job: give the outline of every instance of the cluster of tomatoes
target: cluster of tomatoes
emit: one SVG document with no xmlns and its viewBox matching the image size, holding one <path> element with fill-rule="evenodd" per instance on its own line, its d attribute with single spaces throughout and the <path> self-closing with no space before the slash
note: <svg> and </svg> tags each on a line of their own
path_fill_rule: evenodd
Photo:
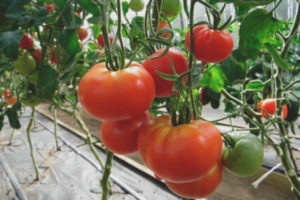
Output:
<svg viewBox="0 0 300 200">
<path fill-rule="evenodd" d="M 13 105 L 17 103 L 17 97 L 15 95 L 11 94 L 11 91 L 7 89 L 6 89 L 2 92 L 4 97 L 4 98 L 8 106 L 9 105 Z"/>
</svg>

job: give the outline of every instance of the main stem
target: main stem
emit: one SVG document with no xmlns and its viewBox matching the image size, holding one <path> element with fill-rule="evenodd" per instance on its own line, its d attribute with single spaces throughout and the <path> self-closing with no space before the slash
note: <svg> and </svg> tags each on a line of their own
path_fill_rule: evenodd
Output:
<svg viewBox="0 0 300 200">
<path fill-rule="evenodd" d="M 56 147 L 57 151 L 60 151 L 61 149 L 59 146 L 58 140 L 57 129 L 57 110 L 55 106 L 52 108 L 52 112 L 54 120 L 54 131 L 55 139 Z"/>
<path fill-rule="evenodd" d="M 30 132 L 31 132 L 32 127 L 35 117 L 35 108 L 32 108 L 32 111 L 30 120 L 26 130 L 27 134 L 28 144 L 29 142 L 31 156 L 34 167 L 36 174 L 36 180 L 39 180 L 39 171 L 38 166 L 36 162 L 34 154 L 34 150 L 33 146 Z"/>
<path fill-rule="evenodd" d="M 108 150 L 106 150 L 106 161 L 104 169 L 103 176 L 101 182 L 102 190 L 102 200 L 107 200 L 108 198 L 110 189 L 109 178 L 111 171 L 112 164 L 113 158 L 113 153 Z"/>
</svg>

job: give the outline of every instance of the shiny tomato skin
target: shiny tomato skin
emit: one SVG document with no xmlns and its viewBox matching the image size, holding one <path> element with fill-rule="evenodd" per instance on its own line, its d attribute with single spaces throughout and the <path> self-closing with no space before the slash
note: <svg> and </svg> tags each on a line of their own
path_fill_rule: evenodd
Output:
<svg viewBox="0 0 300 200">
<path fill-rule="evenodd" d="M 138 149 L 141 157 L 146 166 L 150 168 L 157 176 L 167 181 L 177 183 L 182 183 L 195 181 L 205 175 L 221 157 L 222 147 L 222 139 L 219 130 L 212 124 L 208 122 L 199 120 L 193 121 L 189 124 L 183 124 L 173 127 L 170 121 L 170 116 L 162 116 L 151 120 L 150 120 L 141 128 L 138 139 Z"/>
<path fill-rule="evenodd" d="M 222 155 L 224 167 L 231 173 L 236 176 L 241 177 L 246 177 L 254 175 L 260 168 L 263 162 L 264 156 L 264 147 L 258 138 L 254 135 L 249 133 L 250 134 L 243 134 L 233 135 L 233 139 L 235 142 L 234 147 L 230 148 L 225 147 Z"/>
<path fill-rule="evenodd" d="M 167 97 L 175 93 L 172 90 L 172 89 L 174 85 L 174 81 L 170 81 L 164 79 L 158 75 L 157 71 L 167 74 L 173 74 L 171 63 L 173 63 L 174 67 L 176 70 L 177 74 L 181 74 L 187 71 L 188 69 L 188 62 L 183 54 L 178 50 L 174 48 L 170 48 L 168 52 L 163 56 L 159 58 L 152 60 L 148 60 L 144 61 L 143 65 L 147 71 L 151 74 L 155 82 L 156 92 L 156 97 Z M 149 57 L 155 57 L 161 54 L 164 50 L 164 48 L 157 51 Z M 184 82 L 188 81 L 187 80 L 187 76 L 185 79 L 184 77 Z"/>
<path fill-rule="evenodd" d="M 178 195 L 182 197 L 195 199 L 202 198 L 209 195 L 210 194 L 216 190 L 222 179 L 223 169 L 222 163 L 223 162 L 219 161 L 213 167 L 210 171 L 197 181 L 185 183 L 178 183 L 166 182 L 167 187 L 171 190 Z"/>
<path fill-rule="evenodd" d="M 90 115 L 99 120 L 104 121 L 110 121 L 125 120 L 144 112 L 149 108 L 154 98 L 155 90 L 154 82 L 150 74 L 138 63 L 132 63 L 130 67 L 117 71 L 108 71 L 105 66 L 105 63 L 99 63 L 94 66 L 84 75 L 79 84 L 78 91 L 78 97 L 82 105 Z"/>
<path fill-rule="evenodd" d="M 17 103 L 17 97 L 14 95 L 10 95 L 12 96 L 7 96 L 9 97 L 5 98 L 6 103 L 9 105 L 15 105 L 13 104 Z"/>
<path fill-rule="evenodd" d="M 128 154 L 133 153 L 137 151 L 137 142 L 138 134 L 139 130 L 144 123 L 146 121 L 150 119 L 151 115 L 149 111 L 147 111 L 143 113 L 126 120 L 116 121 L 107 121 L 103 122 L 101 126 L 100 133 L 101 139 L 104 145 L 111 151 L 118 154 Z"/>
<path fill-rule="evenodd" d="M 259 112 L 261 112 L 262 116 L 266 119 L 268 119 L 268 115 L 274 115 L 276 113 L 277 105 L 276 99 L 271 99 L 271 98 L 269 99 L 265 99 L 260 101 L 257 106 Z M 287 105 L 285 104 L 284 106 L 283 104 L 281 116 L 283 120 L 287 117 L 288 111 Z"/>
<path fill-rule="evenodd" d="M 164 28 L 170 28 L 170 27 L 168 23 L 169 22 L 164 21 L 160 21 L 157 29 L 159 31 Z M 159 36 L 162 38 L 163 38 L 167 39 L 170 35 L 170 33 L 164 33 Z"/>
<path fill-rule="evenodd" d="M 37 62 L 39 62 L 40 61 L 42 56 L 42 52 L 41 49 L 35 49 L 32 53 L 32 55 L 36 61 Z"/>
<path fill-rule="evenodd" d="M 193 34 L 194 46 L 194 50 L 195 58 L 205 63 L 210 62 L 210 63 L 214 63 L 223 61 L 228 58 L 231 54 L 234 45 L 233 40 L 230 33 L 226 30 L 216 30 L 210 29 L 209 25 L 203 24 L 195 27 L 194 28 Z M 190 31 L 188 31 L 185 39 L 186 47 L 189 51 L 190 47 Z"/>
<path fill-rule="evenodd" d="M 77 29 L 77 32 L 79 40 L 83 41 L 83 40 L 87 38 L 88 34 L 88 30 L 86 28 L 80 27 L 81 28 Z"/>
<path fill-rule="evenodd" d="M 23 49 L 27 50 L 33 48 L 34 43 L 33 39 L 30 35 L 27 34 L 23 35 L 23 36 L 19 44 L 19 46 Z"/>
<path fill-rule="evenodd" d="M 100 47 L 104 48 L 105 46 L 104 39 L 102 34 L 100 34 L 97 38 L 98 43 Z M 113 42 L 113 37 L 111 36 L 109 36 L 109 41 L 111 45 Z"/>
</svg>

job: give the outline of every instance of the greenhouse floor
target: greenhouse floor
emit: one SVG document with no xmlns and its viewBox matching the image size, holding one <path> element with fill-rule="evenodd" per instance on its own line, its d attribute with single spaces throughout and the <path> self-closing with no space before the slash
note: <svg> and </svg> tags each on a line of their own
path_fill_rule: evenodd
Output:
<svg viewBox="0 0 300 200">
<path fill-rule="evenodd" d="M 101 170 L 85 142 L 78 134 L 74 121 L 67 115 L 58 111 L 59 122 L 65 127 L 58 126 L 59 141 L 62 151 L 56 151 L 53 129 L 54 127 L 47 105 L 41 105 L 38 110 L 36 124 L 32 132 L 32 139 L 36 150 L 35 153 L 41 176 L 40 181 L 34 181 L 35 174 L 30 155 L 29 146 L 27 142 L 26 127 L 29 121 L 29 114 L 30 110 L 26 109 L 20 120 L 23 128 L 16 130 L 12 144 L 8 146 L 11 130 L 6 122 L 5 126 L 0 135 L 0 200 L 24 199 L 35 200 L 94 200 L 101 198 L 101 188 L 99 182 L 101 175 Z M 148 200 L 171 200 L 180 198 L 174 195 L 159 181 L 149 175 L 149 171 L 139 163 L 138 154 L 134 154 L 128 157 L 116 156 L 114 160 L 111 177 L 112 185 L 112 194 L 109 199 L 114 200 L 129 200 L 133 199 Z M 224 199 L 229 200 L 241 199 L 245 200 L 258 199 L 273 199 L 271 200 L 293 199 L 287 180 L 280 174 L 274 173 L 261 183 L 258 189 L 254 189 L 251 185 L 267 169 L 262 169 L 256 176 L 242 179 L 234 177 L 224 170 L 224 174 L 222 182 L 216 191 L 206 199 Z M 85 120 L 92 133 L 97 134 L 99 126 L 99 122 L 86 118 Z M 268 150 L 264 158 L 273 157 L 274 153 Z M 265 163 L 276 163 L 276 159 L 266 159 Z M 104 161 L 105 155 L 101 149 L 97 149 Z"/>
</svg>

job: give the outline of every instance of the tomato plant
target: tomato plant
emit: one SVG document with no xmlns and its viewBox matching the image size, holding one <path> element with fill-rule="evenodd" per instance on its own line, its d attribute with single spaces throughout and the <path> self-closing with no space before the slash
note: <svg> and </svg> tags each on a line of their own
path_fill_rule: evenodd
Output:
<svg viewBox="0 0 300 200">
<path fill-rule="evenodd" d="M 153 80 L 149 73 L 140 65 L 136 63 L 132 63 L 130 67 L 117 71 L 108 71 L 103 62 L 92 67 L 84 76 L 80 82 L 78 89 L 78 97 L 82 106 L 86 109 L 89 114 L 100 120 L 121 120 L 128 119 L 138 114 L 142 113 L 149 108 L 154 97 L 155 88 Z M 110 88 L 120 88 L 117 90 L 113 90 Z"/>
<path fill-rule="evenodd" d="M 264 99 L 259 102 L 257 106 L 258 107 L 258 111 L 261 112 L 262 116 L 267 120 L 269 115 L 274 115 L 276 112 L 277 106 L 276 99 Z M 287 117 L 288 113 L 288 108 L 286 104 L 282 106 L 282 111 L 281 115 L 282 119 L 285 119 Z"/>
<path fill-rule="evenodd" d="M 172 89 L 174 85 L 174 81 L 166 80 L 159 75 L 158 72 L 166 74 L 174 74 L 173 70 L 172 69 L 172 65 L 173 65 L 176 71 L 176 73 L 180 75 L 188 70 L 188 63 L 184 55 L 179 51 L 173 48 L 170 48 L 166 54 L 160 57 L 155 59 L 147 60 L 143 63 L 143 65 L 147 71 L 151 74 L 155 82 L 156 93 L 154 94 L 158 97 L 166 97 L 171 95 L 175 93 L 173 91 Z M 150 56 L 151 57 L 155 57 L 161 54 L 164 50 L 165 49 L 160 49 Z M 182 79 L 186 82 L 187 81 L 187 77 L 186 77 Z"/>
<path fill-rule="evenodd" d="M 207 173 L 220 158 L 222 149 L 222 139 L 219 130 L 211 123 L 203 121 L 193 121 L 189 124 L 183 124 L 173 127 L 169 116 L 162 116 L 147 122 L 140 131 L 138 139 L 138 148 L 142 159 L 147 166 L 158 176 L 167 181 L 178 183 L 183 183 L 195 181 L 197 180 Z"/>
<path fill-rule="evenodd" d="M 198 180 L 193 182 L 183 183 L 174 183 L 166 181 L 166 183 L 167 187 L 180 196 L 187 198 L 202 198 L 209 195 L 210 194 L 217 188 L 220 183 L 222 179 L 223 169 L 221 160 L 220 162 L 219 160 L 212 168 L 209 172 Z"/>
<path fill-rule="evenodd" d="M 193 29 L 194 48 L 195 58 L 205 63 L 210 62 L 214 63 L 223 61 L 229 57 L 232 51 L 233 47 L 233 40 L 230 33 L 228 31 L 224 30 L 215 30 L 211 29 L 208 25 L 204 24 L 197 26 Z M 190 31 L 188 31 L 185 39 L 186 47 L 189 51 L 190 47 Z"/>
<path fill-rule="evenodd" d="M 264 149 L 262 144 L 257 137 L 251 134 L 241 134 L 233 136 L 233 142 L 232 146 L 230 146 L 224 149 L 223 156 L 224 167 L 236 176 L 245 177 L 254 175 L 260 168 L 262 164 L 264 156 Z"/>
<path fill-rule="evenodd" d="M 103 40 L 103 36 L 101 33 L 97 38 L 98 43 L 100 47 L 104 48 L 105 47 L 104 38 Z M 111 44 L 113 41 L 113 37 L 111 36 L 109 36 L 109 43 Z"/>
<path fill-rule="evenodd" d="M 122 154 L 128 154 L 133 153 L 137 151 L 137 143 L 138 133 L 143 124 L 151 118 L 151 114 L 147 110 L 146 112 L 138 115 L 126 120 L 118 121 L 113 121 L 103 122 L 101 126 L 100 133 L 103 144 L 110 150 L 115 153 Z"/>
</svg>

